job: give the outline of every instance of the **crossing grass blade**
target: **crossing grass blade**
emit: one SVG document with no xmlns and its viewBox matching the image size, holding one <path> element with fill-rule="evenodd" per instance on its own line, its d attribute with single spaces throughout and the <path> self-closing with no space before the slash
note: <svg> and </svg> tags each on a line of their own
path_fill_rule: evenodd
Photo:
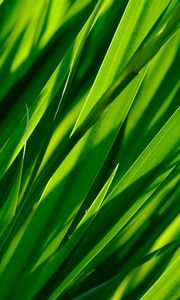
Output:
<svg viewBox="0 0 180 300">
<path fill-rule="evenodd" d="M 20 189 L 22 177 L 23 168 L 27 142 L 28 136 L 29 117 L 29 113 L 27 105 L 26 108 L 27 117 L 26 132 L 26 139 L 25 141 L 21 159 L 18 166 L 17 171 L 16 177 L 13 183 L 13 185 L 10 189 L 10 192 L 7 192 L 7 196 L 3 201 L 4 204 L 1 209 L 0 214 L 0 222 L 1 226 L 0 227 L 4 230 L 15 214 L 19 200 Z M 2 232 L 0 232 L 0 234 L 1 236 Z"/>
<path fill-rule="evenodd" d="M 179 208 L 179 137 L 180 127 L 179 88 L 179 24 L 180 6 L 178 0 L 149 1 L 125 0 L 120 1 L 110 0 L 39 0 L 6 0 L 0 2 L 0 77 L 1 83 L 0 104 L 0 287 L 2 300 L 63 299 L 135 300 L 156 298 L 165 299 L 178 297 L 178 278 L 176 272 L 179 259 L 178 218 Z"/>
<path fill-rule="evenodd" d="M 179 283 L 178 279 L 179 275 L 179 266 L 180 268 L 179 261 L 179 256 L 178 254 L 175 260 L 171 263 L 169 267 L 165 272 L 160 278 L 151 288 L 141 299 L 145 300 L 152 299 L 152 297 L 157 297 L 157 295 L 159 299 L 167 299 L 172 298 L 170 299 L 175 299 L 179 297 Z"/>
</svg>

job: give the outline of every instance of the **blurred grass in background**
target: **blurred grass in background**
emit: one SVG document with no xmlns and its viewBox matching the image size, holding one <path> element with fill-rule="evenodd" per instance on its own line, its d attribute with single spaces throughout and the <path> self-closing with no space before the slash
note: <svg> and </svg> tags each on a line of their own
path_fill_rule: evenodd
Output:
<svg viewBox="0 0 180 300">
<path fill-rule="evenodd" d="M 180 113 L 179 108 L 179 79 L 180 5 L 178 0 L 82 0 L 5 0 L 0 2 L 0 203 L 0 288 L 2 300 L 59 299 L 111 299 L 176 300 L 180 298 L 179 233 L 179 152 Z"/>
</svg>

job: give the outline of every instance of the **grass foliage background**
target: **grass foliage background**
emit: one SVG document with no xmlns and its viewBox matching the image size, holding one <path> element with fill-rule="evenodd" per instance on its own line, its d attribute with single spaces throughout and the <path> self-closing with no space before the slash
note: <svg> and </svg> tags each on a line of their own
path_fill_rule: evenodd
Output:
<svg viewBox="0 0 180 300">
<path fill-rule="evenodd" d="M 179 159 L 178 152 L 180 126 L 179 93 L 179 54 L 180 36 L 179 27 L 180 5 L 178 0 L 73 0 L 5 0 L 0 2 L 0 209 L 0 300 L 61 299 L 111 299 L 176 300 L 180 298 L 179 233 Z"/>
</svg>

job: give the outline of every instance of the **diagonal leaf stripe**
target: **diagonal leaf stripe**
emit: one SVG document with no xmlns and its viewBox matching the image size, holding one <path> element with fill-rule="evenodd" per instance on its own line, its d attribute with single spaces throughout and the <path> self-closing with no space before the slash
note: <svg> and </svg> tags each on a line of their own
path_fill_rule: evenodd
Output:
<svg viewBox="0 0 180 300">
<path fill-rule="evenodd" d="M 179 250 L 179 134 L 180 130 L 179 85 L 179 39 L 180 5 L 178 0 L 121 0 L 75 0 L 7 0 L 0 2 L 0 177 L 0 288 L 2 300 L 63 299 L 135 300 L 142 299 L 177 299 L 179 295 L 178 276 Z"/>
</svg>

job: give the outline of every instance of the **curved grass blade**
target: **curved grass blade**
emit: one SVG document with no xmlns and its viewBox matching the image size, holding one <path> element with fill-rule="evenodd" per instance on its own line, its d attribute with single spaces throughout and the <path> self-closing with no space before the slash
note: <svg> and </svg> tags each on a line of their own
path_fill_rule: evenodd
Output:
<svg viewBox="0 0 180 300">
<path fill-rule="evenodd" d="M 165 21 L 157 31 L 159 32 L 149 40 L 135 53 L 123 72 L 120 76 L 104 93 L 97 102 L 83 122 L 77 128 L 72 134 L 70 138 L 63 148 L 59 159 L 59 163 L 63 161 L 67 155 L 85 134 L 98 120 L 102 114 L 124 89 L 139 73 L 144 66 L 148 63 L 173 34 L 177 30 L 179 22 L 179 13 L 180 7 L 176 4 L 173 11 L 172 16 L 170 13 L 170 21 L 169 18 L 169 11 L 168 14 L 168 19 L 166 15 Z M 49 174 L 52 175 L 55 170 L 49 170 Z"/>
<path fill-rule="evenodd" d="M 91 225 L 93 220 L 97 214 L 100 208 L 114 177 L 117 171 L 118 165 L 96 198 L 91 205 L 88 210 L 86 210 L 83 217 L 71 236 L 69 236 L 62 248 L 58 248 L 52 256 L 50 256 L 49 261 L 51 262 L 49 267 L 48 261 L 41 262 L 41 258 L 37 263 L 31 271 L 27 276 L 22 283 L 24 296 L 28 295 L 27 299 L 30 299 L 37 294 L 37 293 L 54 272 L 59 264 L 61 264 L 70 254 L 77 245 L 80 240 L 86 232 Z M 20 297 L 18 292 L 14 295 L 15 299 Z M 42 254 L 42 259 L 45 260 L 46 258 L 46 254 Z M 58 242 L 58 235 L 53 242 Z M 46 251 L 49 251 L 48 248 L 47 246 Z M 50 249 L 52 246 L 50 243 Z M 22 289 L 20 287 L 19 291 Z M 54 252 L 54 245 L 53 250 Z M 22 290 L 21 295 L 22 297 Z M 33 289 L 32 287 L 33 284 Z"/>
<path fill-rule="evenodd" d="M 167 269 L 153 286 L 147 291 L 143 297 L 140 298 L 143 300 L 149 300 L 155 298 L 153 297 L 158 297 L 159 300 L 166 300 L 170 299 L 174 300 L 179 298 L 180 292 L 179 280 L 180 274 L 180 255 L 179 251 L 177 252 L 176 258 L 170 265 L 168 269 Z"/>
<path fill-rule="evenodd" d="M 82 271 L 84 267 L 88 265 L 93 258 L 98 254 L 117 233 L 124 228 L 124 227 L 138 210 L 144 202 L 143 198 L 143 203 L 139 202 L 135 203 L 111 229 L 107 233 L 104 237 L 87 255 L 72 271 L 63 281 L 52 295 L 51 299 L 54 299 L 64 291 L 67 287 L 76 277 Z M 164 151 L 164 155 L 168 155 L 166 151 L 171 152 L 175 145 L 177 145 L 178 137 L 178 131 L 179 133 L 178 127 L 180 115 L 180 110 L 177 110 L 167 123 L 155 138 L 148 149 L 149 154 L 147 155 L 146 151 L 141 155 L 140 160 L 144 161 L 144 154 L 151 162 L 152 160 L 151 156 L 154 156 L 154 163 L 157 163 L 162 154 Z M 130 184 L 127 180 L 132 171 L 133 177 L 138 172 L 141 166 L 140 161 L 136 161 L 129 171 L 123 178 L 124 184 Z M 159 152 L 154 152 L 161 143 L 161 147 L 163 142 L 167 145 L 160 148 L 163 149 Z M 108 198 L 114 197 L 116 193 L 115 189 L 109 196 Z M 122 180 L 119 184 L 120 187 L 123 188 L 123 183 Z M 167 135 L 169 139 L 168 145 L 166 140 Z M 148 166 L 147 158 L 145 162 Z M 174 136 L 176 131 L 176 137 Z M 137 170 L 134 172 L 134 168 Z M 155 157 L 155 153 L 156 153 L 156 159 Z M 151 149 L 154 148 L 154 151 Z M 171 138 L 170 136 L 171 132 Z"/>
<path fill-rule="evenodd" d="M 1 237 L 6 227 L 14 216 L 17 208 L 20 189 L 22 179 L 22 175 L 24 163 L 26 148 L 28 137 L 29 116 L 29 113 L 27 105 L 26 106 L 26 130 L 24 146 L 21 161 L 20 161 L 15 180 L 9 192 L 6 196 L 4 200 L 4 204 L 1 209 L 0 212 L 0 229 L 1 227 L 0 235 Z M 3 244 L 0 246 L 3 247 Z"/>
</svg>

